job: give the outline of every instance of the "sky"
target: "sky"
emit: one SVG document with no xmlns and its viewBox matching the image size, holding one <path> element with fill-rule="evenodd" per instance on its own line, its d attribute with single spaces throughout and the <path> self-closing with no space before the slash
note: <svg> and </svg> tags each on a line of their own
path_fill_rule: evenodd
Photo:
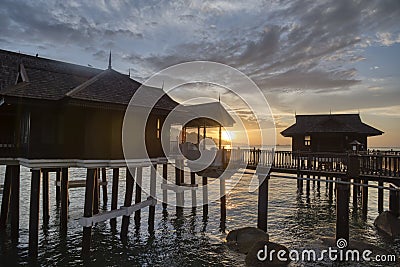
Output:
<svg viewBox="0 0 400 267">
<path fill-rule="evenodd" d="M 110 1 L 39 1 L 2 0 L 0 6 L 0 48 L 75 63 L 105 69 L 108 64 L 108 52 L 112 50 L 113 68 L 123 73 L 131 72 L 131 76 L 142 82 L 155 73 L 175 64 L 196 60 L 207 60 L 226 64 L 239 70 L 251 78 L 263 92 L 271 108 L 277 129 L 277 144 L 290 144 L 290 139 L 281 137 L 278 133 L 295 122 L 294 114 L 359 113 L 363 121 L 385 132 L 382 136 L 369 138 L 369 146 L 400 147 L 400 0 L 356 1 L 347 0 L 319 1 Z"/>
</svg>

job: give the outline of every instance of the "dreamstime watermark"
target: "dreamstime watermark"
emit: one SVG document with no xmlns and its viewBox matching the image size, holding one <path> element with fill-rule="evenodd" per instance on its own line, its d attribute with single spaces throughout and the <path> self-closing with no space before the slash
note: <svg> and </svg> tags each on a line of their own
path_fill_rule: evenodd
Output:
<svg viewBox="0 0 400 267">
<path fill-rule="evenodd" d="M 239 158 L 235 153 L 249 147 L 256 143 L 262 148 L 274 149 L 276 135 L 274 118 L 266 97 L 257 85 L 248 77 L 237 69 L 220 63 L 205 61 L 195 61 L 175 65 L 167 68 L 153 75 L 136 90 L 131 99 L 124 116 L 122 131 L 122 147 L 129 171 L 135 178 L 135 172 L 138 167 L 144 166 L 143 161 L 151 162 L 163 152 L 168 161 L 174 168 L 197 173 L 213 168 L 217 169 L 219 163 L 223 161 L 223 167 L 218 170 L 223 172 L 218 174 L 220 179 L 231 179 L 229 186 L 224 193 L 214 189 L 219 187 L 219 179 L 210 179 L 205 187 L 198 183 L 196 188 L 207 190 L 209 194 L 206 200 L 200 198 L 195 205 L 200 206 L 220 199 L 221 193 L 226 194 L 240 181 L 245 169 L 247 162 L 239 160 L 233 161 L 232 158 Z M 214 139 L 218 139 L 218 128 L 220 124 L 224 133 L 233 133 L 241 138 L 230 138 L 230 150 L 220 150 Z M 266 163 L 256 169 L 257 175 L 253 176 L 249 184 L 249 191 L 255 191 L 269 171 L 270 166 Z M 185 184 L 176 184 L 164 179 L 162 173 L 157 173 L 156 184 L 177 192 L 193 189 Z M 177 198 L 168 198 L 167 205 L 191 207 L 194 202 L 188 201 L 178 204 Z M 153 198 L 161 200 L 159 195 L 155 195 L 156 190 L 149 190 L 144 184 L 139 184 L 141 188 Z M 189 134 L 198 141 L 182 142 L 186 137 L 189 128 L 193 129 Z M 176 106 L 172 105 L 172 99 L 176 100 Z M 214 138 L 210 138 L 213 133 L 211 128 L 214 127 Z M 241 150 L 232 151 L 240 146 Z"/>
<path fill-rule="evenodd" d="M 271 262 L 275 259 L 282 262 L 286 262 L 290 261 L 299 262 L 334 261 L 357 262 L 396 262 L 397 258 L 395 254 L 373 255 L 373 251 L 367 249 L 361 251 L 357 249 L 347 249 L 348 244 L 345 239 L 338 239 L 335 247 L 327 247 L 329 248 L 318 251 L 313 249 L 295 250 L 269 250 L 266 244 L 264 248 L 259 250 L 257 254 L 257 259 L 262 262 L 267 261 Z"/>
</svg>

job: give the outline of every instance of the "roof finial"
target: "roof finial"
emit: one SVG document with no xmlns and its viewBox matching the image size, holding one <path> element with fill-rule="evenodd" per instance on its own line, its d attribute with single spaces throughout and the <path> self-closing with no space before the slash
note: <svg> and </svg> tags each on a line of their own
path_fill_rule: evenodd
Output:
<svg viewBox="0 0 400 267">
<path fill-rule="evenodd" d="M 130 68 L 128 68 L 128 73 L 129 79 L 131 75 Z"/>
<path fill-rule="evenodd" d="M 294 111 L 295 114 L 295 118 L 297 115 L 297 111 L 295 109 L 295 113 Z"/>
<path fill-rule="evenodd" d="M 109 56 L 109 60 L 108 69 L 112 69 L 111 60 L 111 50 L 110 48 Z"/>
<path fill-rule="evenodd" d="M 332 112 L 330 107 L 330 115 L 332 115 Z"/>
<path fill-rule="evenodd" d="M 163 80 L 161 89 L 164 90 L 164 80 Z"/>
<path fill-rule="evenodd" d="M 221 102 L 220 92 L 219 95 L 219 102 Z"/>
</svg>

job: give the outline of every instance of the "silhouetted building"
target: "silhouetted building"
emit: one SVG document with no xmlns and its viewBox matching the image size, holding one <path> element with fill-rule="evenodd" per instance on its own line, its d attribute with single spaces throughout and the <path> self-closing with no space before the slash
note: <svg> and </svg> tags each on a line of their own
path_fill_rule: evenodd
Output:
<svg viewBox="0 0 400 267">
<path fill-rule="evenodd" d="M 108 69 L 103 70 L 32 56 L 1 50 L 0 51 L 0 157 L 7 157 L 76 159 L 123 159 L 121 131 L 125 110 L 130 100 L 141 84 L 128 76 L 111 69 L 111 54 Z M 152 109 L 146 127 L 145 137 L 148 155 L 152 157 L 160 157 L 164 156 L 161 144 L 160 131 L 164 120 L 171 110 L 179 105 L 160 89 L 147 87 L 146 92 L 149 98 L 156 98 L 161 97 Z M 134 138 L 144 138 L 139 132 Z"/>
<path fill-rule="evenodd" d="M 374 136 L 383 134 L 383 132 L 362 122 L 360 118 L 359 114 L 330 114 L 326 115 L 296 115 L 296 123 L 280 133 L 286 137 L 292 137 L 292 151 L 330 152 L 343 152 L 356 149 L 359 151 L 367 150 L 367 138 L 370 136 Z"/>
</svg>

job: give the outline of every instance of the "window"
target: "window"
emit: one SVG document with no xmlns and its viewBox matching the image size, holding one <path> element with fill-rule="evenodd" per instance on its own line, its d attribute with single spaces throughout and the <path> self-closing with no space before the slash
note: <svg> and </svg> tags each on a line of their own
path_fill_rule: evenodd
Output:
<svg viewBox="0 0 400 267">
<path fill-rule="evenodd" d="M 161 133 L 161 123 L 159 117 L 157 120 L 156 134 L 158 139 L 160 139 Z"/>
<path fill-rule="evenodd" d="M 311 144 L 311 136 L 305 136 L 304 141 L 304 145 L 306 146 L 310 146 Z"/>
</svg>

